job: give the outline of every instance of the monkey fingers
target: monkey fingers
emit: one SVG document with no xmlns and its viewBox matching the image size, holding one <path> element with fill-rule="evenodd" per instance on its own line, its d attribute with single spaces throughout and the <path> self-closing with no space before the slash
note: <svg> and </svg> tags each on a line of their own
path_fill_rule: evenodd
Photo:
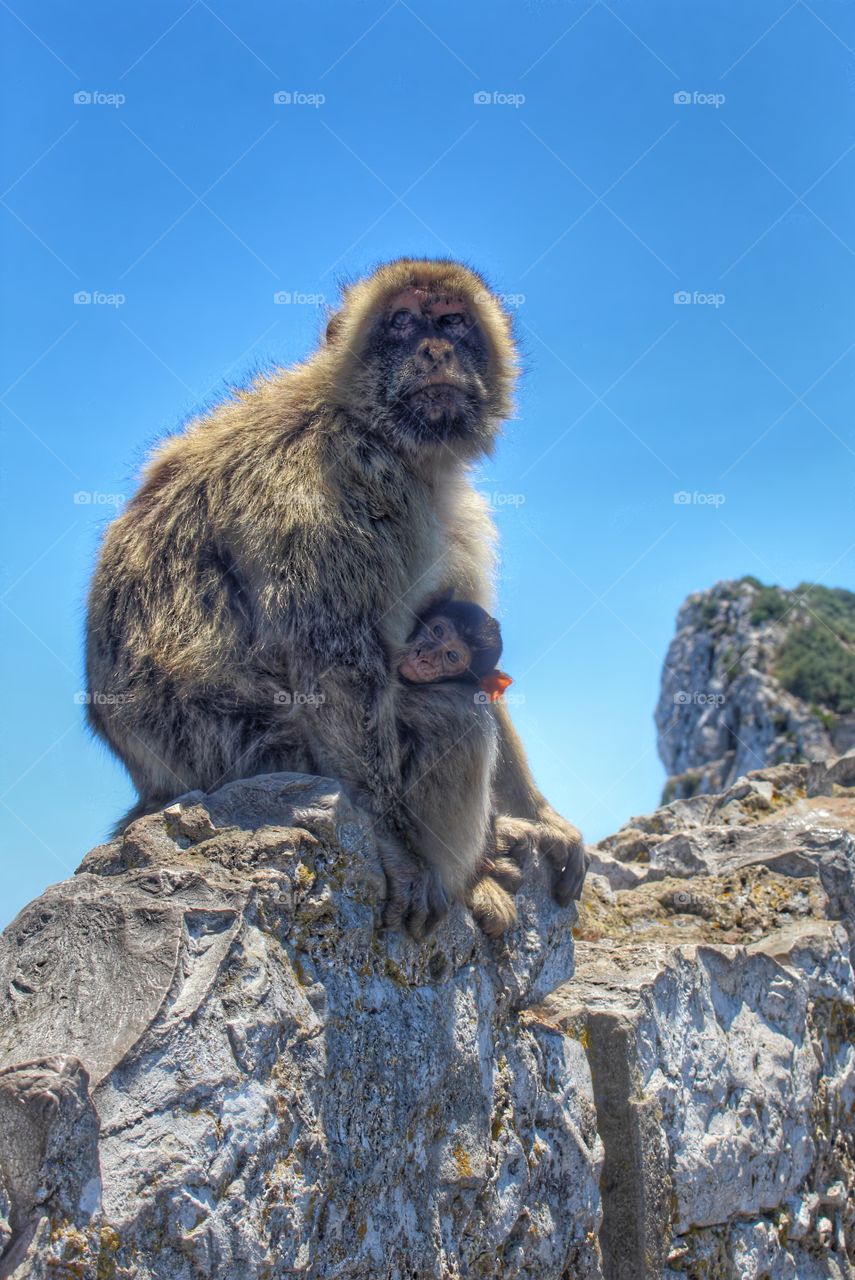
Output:
<svg viewBox="0 0 855 1280">
<path fill-rule="evenodd" d="M 386 879 L 387 894 L 382 916 L 384 928 L 404 929 L 417 941 L 422 941 L 447 913 L 449 906 L 448 894 L 439 874 L 435 869 L 416 859 L 391 838 L 378 836 L 377 843 Z"/>
<path fill-rule="evenodd" d="M 509 893 L 515 892 L 523 882 L 523 870 L 518 862 L 509 857 L 496 857 L 485 870 L 490 877 L 494 879 Z"/>
<path fill-rule="evenodd" d="M 437 925 L 449 910 L 449 898 L 439 873 L 433 868 L 424 866 L 416 880 L 409 885 L 411 904 L 404 918 L 404 924 L 407 931 L 416 941 L 422 941 Z"/>
<path fill-rule="evenodd" d="M 489 937 L 500 937 L 516 923 L 517 915 L 514 900 L 509 893 L 494 877 L 494 872 L 490 871 L 478 878 L 467 896 L 467 903 L 477 923 Z"/>
<path fill-rule="evenodd" d="M 493 860 L 497 865 L 510 859 L 519 866 L 524 866 L 529 860 L 533 851 L 537 829 L 529 820 L 500 815 L 493 820 Z"/>
<path fill-rule="evenodd" d="M 537 845 L 542 854 L 548 857 L 554 868 L 553 885 L 553 895 L 561 906 L 567 906 L 571 901 L 580 899 L 590 859 L 586 851 L 582 837 L 577 829 L 557 815 L 550 814 L 538 824 Z"/>
</svg>

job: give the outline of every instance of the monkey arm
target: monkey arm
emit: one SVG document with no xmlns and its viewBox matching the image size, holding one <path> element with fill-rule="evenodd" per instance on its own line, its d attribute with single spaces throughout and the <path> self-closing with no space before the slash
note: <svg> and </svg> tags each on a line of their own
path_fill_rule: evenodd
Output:
<svg viewBox="0 0 855 1280">
<path fill-rule="evenodd" d="M 499 856 L 511 855 L 519 860 L 534 843 L 549 858 L 554 868 L 553 887 L 556 899 L 563 905 L 580 896 L 589 860 L 579 831 L 554 810 L 536 786 L 520 739 L 511 721 L 506 705 L 500 701 L 493 705 L 498 731 L 498 755 L 492 783 L 495 851 Z"/>
</svg>

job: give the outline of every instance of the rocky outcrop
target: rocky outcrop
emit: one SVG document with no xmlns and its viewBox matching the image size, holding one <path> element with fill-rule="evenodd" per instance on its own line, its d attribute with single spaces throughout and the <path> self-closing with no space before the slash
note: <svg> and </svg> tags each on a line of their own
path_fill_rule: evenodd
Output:
<svg viewBox="0 0 855 1280">
<path fill-rule="evenodd" d="M 599 1276 L 600 1169 L 603 1158 L 583 1046 L 528 1021 L 525 1010 L 572 973 L 572 916 L 553 904 L 538 864 L 518 899 L 521 923 L 509 943 L 489 942 L 459 906 L 424 946 L 378 930 L 383 878 L 370 838 L 334 782 L 293 775 L 275 775 L 231 784 L 207 798 L 198 793 L 131 825 L 122 839 L 91 851 L 74 879 L 56 886 L 22 912 L 5 933 L 0 952 L 0 1240 L 2 1277 L 164 1280 L 306 1277 L 563 1276 Z"/>
<path fill-rule="evenodd" d="M 542 1016 L 587 1044 L 605 1158 L 601 1239 L 605 1274 L 613 1280 L 678 1280 L 815 1280 L 855 1276 L 855 1013 L 852 960 L 855 937 L 855 755 L 828 765 L 785 765 L 751 774 L 720 796 L 678 801 L 633 822 L 596 848 L 578 925 L 575 977 L 541 1003 Z"/>
<path fill-rule="evenodd" d="M 378 928 L 382 878 L 370 836 L 333 782 L 283 774 L 230 784 L 211 796 L 192 794 L 88 854 L 75 878 L 49 890 L 15 919 L 0 942 L 0 1277 L 169 1280 L 279 1278 L 614 1280 L 810 1280 L 855 1278 L 855 1009 L 851 960 L 855 923 L 855 756 L 827 765 L 781 765 L 748 776 L 719 796 L 696 795 L 637 819 L 596 848 L 578 917 L 551 901 L 546 870 L 533 860 L 519 896 L 520 924 L 505 940 L 488 941 L 459 906 L 422 947 Z"/>
<path fill-rule="evenodd" d="M 772 764 L 823 759 L 849 751 L 855 744 L 855 597 L 849 592 L 805 585 L 791 592 L 747 579 L 723 583 L 689 596 L 678 614 L 676 635 L 666 655 L 656 716 L 659 754 L 669 775 L 663 800 L 722 791 L 747 772 Z"/>
</svg>

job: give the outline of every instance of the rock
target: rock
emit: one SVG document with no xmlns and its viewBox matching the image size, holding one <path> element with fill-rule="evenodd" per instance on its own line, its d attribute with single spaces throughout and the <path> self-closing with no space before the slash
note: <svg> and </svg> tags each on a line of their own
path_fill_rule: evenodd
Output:
<svg viewBox="0 0 855 1280">
<path fill-rule="evenodd" d="M 598 846 L 578 919 L 576 973 L 533 1012 L 588 1045 L 600 1131 L 605 1147 L 601 1241 L 604 1273 L 610 1280 L 689 1277 L 729 1280 L 855 1278 L 855 1005 L 852 965 L 855 925 L 855 797 L 837 779 L 855 779 L 845 761 L 822 765 L 786 765 L 749 774 L 722 794 L 675 802 L 637 819 Z"/>
<path fill-rule="evenodd" d="M 644 818 L 636 818 L 592 850 L 592 869 L 618 893 L 606 901 L 592 884 L 578 932 L 582 936 L 645 931 L 648 936 L 673 937 L 674 916 L 692 916 L 695 938 L 733 942 L 752 939 L 806 917 L 841 920 L 855 946 L 855 791 L 848 792 L 833 779 L 849 776 L 848 757 L 828 765 L 785 765 L 748 774 L 719 796 L 697 796 L 688 801 L 675 801 Z M 616 922 L 622 908 L 626 911 L 623 926 Z"/>
<path fill-rule="evenodd" d="M 746 772 L 781 763 L 820 760 L 855 748 L 855 594 L 806 584 L 791 592 L 747 579 L 725 582 L 689 596 L 678 613 L 676 634 L 666 655 L 656 716 L 659 752 L 669 776 L 663 800 L 723 791 Z"/>
<path fill-rule="evenodd" d="M 528 1021 L 525 1010 L 573 972 L 572 911 L 558 909 L 547 892 L 547 872 L 536 863 L 519 898 L 520 926 L 506 942 L 489 942 L 459 906 L 424 946 L 377 930 L 384 882 L 370 836 L 333 781 L 273 774 L 228 785 L 209 797 L 196 793 L 130 826 L 122 839 L 92 850 L 73 879 L 55 886 L 16 918 L 0 948 L 0 1275 L 188 1280 L 192 1277 L 564 1276 L 599 1276 L 599 1175 L 602 1159 L 588 1065 L 583 1048 Z"/>
<path fill-rule="evenodd" d="M 761 943 L 752 948 L 690 945 L 679 947 L 578 945 L 576 976 L 539 1006 L 541 1015 L 588 1041 L 600 1130 L 607 1151 L 603 1179 L 605 1211 L 601 1238 L 606 1276 L 659 1276 L 677 1240 L 701 1229 L 775 1211 L 807 1181 L 818 1158 L 832 1159 L 832 1135 L 824 1131 L 825 1116 L 843 1117 L 855 1099 L 852 1045 L 837 1046 L 822 1069 L 815 1049 L 841 1007 L 853 1007 L 852 972 L 841 927 L 824 923 L 796 929 L 776 942 L 771 956 Z M 823 1097 L 823 1114 L 814 1110 L 817 1097 Z"/>
<path fill-rule="evenodd" d="M 855 764 L 847 757 L 814 764 L 784 763 L 741 776 L 719 795 L 696 794 L 639 817 L 596 847 L 579 914 L 556 907 L 537 858 L 525 870 L 518 927 L 503 940 L 487 940 L 459 906 L 423 946 L 378 928 L 383 879 L 370 834 L 333 781 L 283 773 L 231 784 L 208 797 L 194 792 L 87 855 L 76 877 L 47 891 L 15 920 L 0 940 L 0 1280 L 195 1280 L 199 1278 L 401 1280 L 855 1280 Z"/>
</svg>

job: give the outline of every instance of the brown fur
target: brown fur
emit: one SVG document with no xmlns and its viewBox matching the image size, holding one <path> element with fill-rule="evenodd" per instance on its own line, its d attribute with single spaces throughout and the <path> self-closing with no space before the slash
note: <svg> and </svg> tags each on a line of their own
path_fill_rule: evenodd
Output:
<svg viewBox="0 0 855 1280">
<path fill-rule="evenodd" d="M 402 260 L 388 264 L 347 290 L 324 345 L 302 364 L 258 379 L 157 448 L 128 507 L 107 530 L 90 594 L 87 645 L 90 723 L 126 764 L 141 798 L 124 822 L 191 789 L 211 790 L 227 780 L 283 769 L 335 776 L 372 816 L 388 880 L 387 920 L 421 936 L 445 910 L 448 896 L 463 898 L 472 891 L 488 840 L 492 804 L 518 803 L 519 814 L 572 851 L 579 836 L 544 806 L 501 710 L 479 704 L 465 686 L 413 695 L 396 681 L 390 664 L 427 600 L 446 592 L 492 606 L 493 530 L 486 507 L 468 480 L 467 463 L 489 451 L 510 404 L 517 360 L 508 319 L 480 277 L 455 262 Z M 388 298 L 413 283 L 436 297 L 461 297 L 480 327 L 485 347 L 484 368 L 472 376 L 479 406 L 465 434 L 450 441 L 414 442 L 399 430 L 383 398 L 382 376 L 371 347 Z M 560 877 L 564 867 L 561 850 L 550 849 Z"/>
</svg>

